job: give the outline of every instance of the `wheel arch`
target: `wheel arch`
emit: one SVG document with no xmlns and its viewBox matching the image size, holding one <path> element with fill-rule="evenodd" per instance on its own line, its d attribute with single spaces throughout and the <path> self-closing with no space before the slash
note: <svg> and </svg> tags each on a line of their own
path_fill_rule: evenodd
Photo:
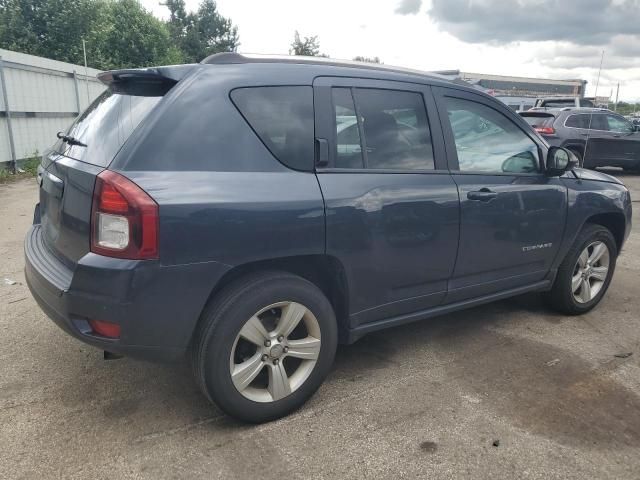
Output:
<svg viewBox="0 0 640 480">
<path fill-rule="evenodd" d="M 611 232 L 615 239 L 618 252 L 619 253 L 624 242 L 626 224 L 626 220 L 624 214 L 620 212 L 609 212 L 605 213 L 599 213 L 586 218 L 585 225 L 592 224 L 601 225 L 606 228 Z"/>
<path fill-rule="evenodd" d="M 333 307 L 338 325 L 339 341 L 344 343 L 348 340 L 349 292 L 347 278 L 342 264 L 337 258 L 327 255 L 320 254 L 314 255 L 294 256 L 260 260 L 235 266 L 228 270 L 218 281 L 211 292 L 205 304 L 205 308 L 224 287 L 244 276 L 263 271 L 278 271 L 290 273 L 301 277 L 316 285 L 325 295 Z M 198 328 L 203 318 L 199 318 L 192 333 L 192 342 Z"/>
</svg>

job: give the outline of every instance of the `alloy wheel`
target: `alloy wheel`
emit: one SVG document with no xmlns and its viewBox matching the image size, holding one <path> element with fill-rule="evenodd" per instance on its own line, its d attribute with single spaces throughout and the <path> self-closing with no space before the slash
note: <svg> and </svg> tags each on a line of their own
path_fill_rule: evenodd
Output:
<svg viewBox="0 0 640 480">
<path fill-rule="evenodd" d="M 587 303 L 597 296 L 603 287 L 608 275 L 610 264 L 610 254 L 609 249 L 606 244 L 600 241 L 595 241 L 588 245 L 581 253 L 574 268 L 571 286 L 575 301 L 579 303 Z"/>
<path fill-rule="evenodd" d="M 270 305 L 257 312 L 243 325 L 235 339 L 230 356 L 230 372 L 232 381 L 237 391 L 250 400 L 257 402 L 270 402 L 277 401 L 291 394 L 303 385 L 313 371 L 319 356 L 321 345 L 321 333 L 318 321 L 311 311 L 300 303 L 286 301 Z"/>
</svg>

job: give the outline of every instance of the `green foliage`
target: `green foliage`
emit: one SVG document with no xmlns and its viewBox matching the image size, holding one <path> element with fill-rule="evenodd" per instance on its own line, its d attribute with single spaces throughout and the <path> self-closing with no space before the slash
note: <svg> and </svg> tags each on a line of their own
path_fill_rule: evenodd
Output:
<svg viewBox="0 0 640 480">
<path fill-rule="evenodd" d="M 294 41 L 291 43 L 290 54 L 294 55 L 303 56 L 319 56 L 326 57 L 328 56 L 320 53 L 320 48 L 319 41 L 317 36 L 305 37 L 302 40 L 299 33 L 296 29 L 294 37 Z"/>
<path fill-rule="evenodd" d="M 170 12 L 170 17 L 167 23 L 171 37 L 182 53 L 185 62 L 198 62 L 209 55 L 221 52 L 235 51 L 239 44 L 237 27 L 232 24 L 231 20 L 224 17 L 218 12 L 216 3 L 212 0 L 203 0 L 197 12 L 186 13 L 184 0 L 167 0 L 166 4 Z"/>
<path fill-rule="evenodd" d="M 159 20 L 141 6 L 137 0 L 0 0 L 0 48 L 4 48 L 77 64 L 84 63 L 82 39 L 86 41 L 88 66 L 100 69 L 109 69 L 190 62 L 196 62 L 212 53 L 235 50 L 239 44 L 237 29 L 230 20 L 220 15 L 214 0 L 203 0 L 197 12 L 189 14 L 185 9 L 184 0 L 166 0 L 171 15 L 167 23 Z"/>
<path fill-rule="evenodd" d="M 617 104 L 617 108 L 616 110 L 618 114 L 625 115 L 630 115 L 634 113 L 640 114 L 640 103 L 630 103 L 621 101 Z M 615 104 L 611 103 L 609 108 L 613 109 Z"/>
<path fill-rule="evenodd" d="M 382 63 L 379 57 L 373 57 L 357 56 L 352 59 L 355 61 L 363 62 L 380 64 Z"/>
</svg>

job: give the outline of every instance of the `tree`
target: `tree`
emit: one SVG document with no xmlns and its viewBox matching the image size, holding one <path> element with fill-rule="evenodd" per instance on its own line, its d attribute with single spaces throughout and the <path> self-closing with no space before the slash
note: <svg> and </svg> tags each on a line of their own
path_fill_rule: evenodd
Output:
<svg viewBox="0 0 640 480">
<path fill-rule="evenodd" d="M 290 54 L 294 55 L 305 56 L 327 56 L 325 55 L 320 55 L 319 51 L 320 49 L 318 38 L 317 36 L 308 37 L 304 37 L 304 40 L 301 40 L 298 30 L 295 30 L 294 40 L 291 45 Z"/>
<path fill-rule="evenodd" d="M 373 57 L 357 56 L 352 59 L 355 61 L 363 62 L 380 64 L 382 63 L 379 57 Z"/>
<path fill-rule="evenodd" d="M 214 0 L 203 0 L 197 12 L 186 13 L 184 0 L 167 0 L 166 4 L 170 12 L 168 24 L 171 36 L 182 52 L 184 62 L 198 62 L 207 56 L 217 52 L 235 51 L 239 44 L 237 28 L 230 19 L 223 17 L 217 10 L 217 6 Z"/>
<path fill-rule="evenodd" d="M 136 0 L 119 0 L 112 2 L 108 2 L 108 17 L 103 34 L 96 39 L 96 45 L 87 44 L 87 54 L 95 53 L 102 61 L 101 68 L 110 69 L 128 67 L 142 67 L 169 63 L 170 58 L 175 55 L 175 50 L 172 50 L 169 32 L 165 24 L 145 10 Z"/>
<path fill-rule="evenodd" d="M 0 0 L 0 47 L 77 64 L 83 64 L 83 53 L 82 40 L 86 40 L 88 65 L 100 69 L 107 69 L 200 61 L 212 53 L 235 50 L 239 44 L 237 29 L 230 20 L 220 15 L 214 0 L 203 0 L 197 13 L 187 13 L 184 0 L 165 0 L 171 16 L 167 22 L 159 20 L 141 6 L 137 0 Z"/>
<path fill-rule="evenodd" d="M 93 42 L 103 25 L 102 18 L 107 10 L 105 1 L 87 0 L 0 0 L 0 47 L 73 63 L 82 63 L 83 59 L 82 39 Z"/>
</svg>

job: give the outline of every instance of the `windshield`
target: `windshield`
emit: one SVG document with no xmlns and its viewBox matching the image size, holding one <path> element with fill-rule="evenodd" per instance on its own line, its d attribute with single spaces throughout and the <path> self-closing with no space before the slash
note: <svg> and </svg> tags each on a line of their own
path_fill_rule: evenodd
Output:
<svg viewBox="0 0 640 480">
<path fill-rule="evenodd" d="M 54 148 L 59 152 L 69 157 L 88 163 L 104 167 L 108 166 L 122 146 L 136 128 L 162 97 L 158 96 L 138 96 L 115 93 L 108 89 L 104 92 L 81 114 L 67 131 L 67 135 L 87 146 L 71 145 L 67 142 L 59 141 Z"/>
</svg>

